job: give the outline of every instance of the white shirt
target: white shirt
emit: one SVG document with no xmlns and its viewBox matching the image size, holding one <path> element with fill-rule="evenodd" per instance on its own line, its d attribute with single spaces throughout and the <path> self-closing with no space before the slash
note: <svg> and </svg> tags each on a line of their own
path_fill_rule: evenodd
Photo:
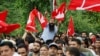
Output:
<svg viewBox="0 0 100 56">
<path fill-rule="evenodd" d="M 44 29 L 42 34 L 41 37 L 45 42 L 48 40 L 53 40 L 54 37 L 58 30 L 58 28 L 55 24 L 55 30 L 52 32 L 49 31 L 49 24 L 47 24 L 47 25 Z"/>
<path fill-rule="evenodd" d="M 22 56 L 18 54 L 19 53 L 14 52 L 13 56 Z"/>
</svg>

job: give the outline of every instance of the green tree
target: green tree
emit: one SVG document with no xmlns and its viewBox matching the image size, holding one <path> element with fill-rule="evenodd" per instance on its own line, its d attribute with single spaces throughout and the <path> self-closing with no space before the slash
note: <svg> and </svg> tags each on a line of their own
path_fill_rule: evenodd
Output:
<svg viewBox="0 0 100 56">
<path fill-rule="evenodd" d="M 21 36 L 24 32 L 25 27 L 28 19 L 29 13 L 35 6 L 40 12 L 44 14 L 46 10 L 48 13 L 48 15 L 44 15 L 48 18 L 48 20 L 52 17 L 50 16 L 51 14 L 50 10 L 52 9 L 50 3 L 50 1 L 48 0 L 0 0 L 0 11 L 2 11 L 6 9 L 8 10 L 8 15 L 6 21 L 6 22 L 10 24 L 13 23 L 18 23 L 22 26 L 20 28 L 9 34 L 14 35 L 21 34 Z M 75 31 L 80 33 L 81 32 L 85 30 L 85 31 L 90 32 L 94 32 L 96 33 L 100 31 L 100 18 L 99 20 L 100 16 L 100 13 L 98 12 L 81 11 L 71 11 L 69 9 L 65 15 L 66 16 L 65 19 L 61 25 L 59 29 L 59 31 L 63 32 L 67 30 L 69 20 L 70 16 L 72 16 L 74 21 L 75 29 Z M 67 7 L 70 1 L 68 0 L 56 0 L 57 2 L 58 7 L 62 2 L 66 2 L 67 5 Z M 37 19 L 36 21 L 37 27 L 40 33 L 42 30 L 38 21 Z"/>
</svg>

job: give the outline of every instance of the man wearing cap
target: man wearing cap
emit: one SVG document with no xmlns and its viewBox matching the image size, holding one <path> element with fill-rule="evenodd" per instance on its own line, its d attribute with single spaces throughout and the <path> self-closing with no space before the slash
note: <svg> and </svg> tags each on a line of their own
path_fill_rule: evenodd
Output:
<svg viewBox="0 0 100 56">
<path fill-rule="evenodd" d="M 58 47 L 56 43 L 51 43 L 49 46 L 49 56 L 57 56 Z"/>
</svg>

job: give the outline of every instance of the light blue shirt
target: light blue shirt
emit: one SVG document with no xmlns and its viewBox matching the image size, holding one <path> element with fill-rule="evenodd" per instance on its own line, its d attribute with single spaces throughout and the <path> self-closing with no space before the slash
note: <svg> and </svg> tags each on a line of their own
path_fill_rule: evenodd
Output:
<svg viewBox="0 0 100 56">
<path fill-rule="evenodd" d="M 41 37 L 45 42 L 48 40 L 53 40 L 54 37 L 58 30 L 58 28 L 55 24 L 55 30 L 51 32 L 49 30 L 49 24 L 47 24 L 47 25 L 44 29 L 42 34 Z"/>
</svg>

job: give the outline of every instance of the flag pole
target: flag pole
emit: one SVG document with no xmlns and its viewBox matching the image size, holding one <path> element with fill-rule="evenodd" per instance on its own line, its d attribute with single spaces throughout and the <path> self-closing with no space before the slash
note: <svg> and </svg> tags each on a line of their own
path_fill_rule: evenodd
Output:
<svg viewBox="0 0 100 56">
<path fill-rule="evenodd" d="M 53 10 L 54 11 L 55 10 L 56 2 L 56 0 L 53 0 L 53 6 L 52 4 Z"/>
<path fill-rule="evenodd" d="M 57 0 L 49 0 L 51 7 L 51 12 L 55 9 L 56 1 Z"/>
</svg>

